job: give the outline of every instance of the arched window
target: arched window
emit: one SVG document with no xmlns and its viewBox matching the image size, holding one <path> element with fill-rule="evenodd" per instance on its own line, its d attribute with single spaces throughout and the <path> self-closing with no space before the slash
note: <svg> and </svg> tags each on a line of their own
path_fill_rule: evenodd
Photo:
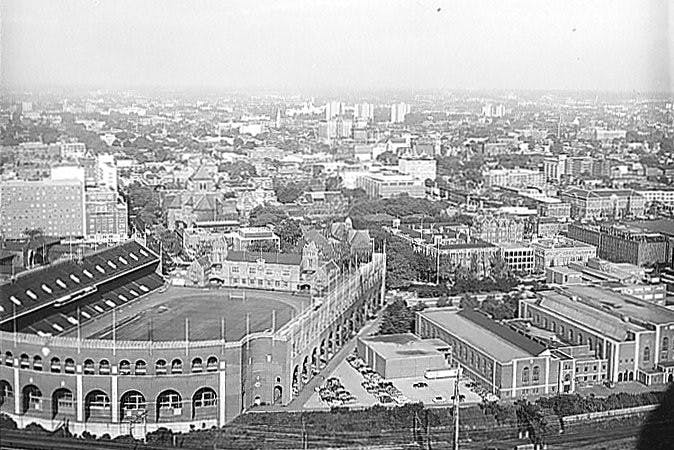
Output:
<svg viewBox="0 0 674 450">
<path fill-rule="evenodd" d="M 20 368 L 24 369 L 28 369 L 30 366 L 29 357 L 28 355 L 24 353 L 25 354 L 21 354 L 20 359 Z"/>
<path fill-rule="evenodd" d="M 209 372 L 217 371 L 218 369 L 218 361 L 217 357 L 213 356 L 212 356 L 208 358 L 207 363 L 207 369 L 205 369 Z"/>
<path fill-rule="evenodd" d="M 91 359 L 86 359 L 84 362 L 83 369 L 83 373 L 87 375 L 91 375 L 95 374 L 95 364 L 93 360 Z"/>
<path fill-rule="evenodd" d="M 552 331 L 555 332 L 556 332 L 557 328 L 556 322 L 554 321 L 552 321 Z"/>
<path fill-rule="evenodd" d="M 591 337 L 588 337 L 587 341 L 588 343 L 589 348 L 592 352 L 594 349 L 594 345 Z"/>
<path fill-rule="evenodd" d="M 56 373 L 60 373 L 61 371 L 61 366 L 60 359 L 56 357 L 55 357 L 51 359 L 51 372 Z"/>
<path fill-rule="evenodd" d="M 137 375 L 146 375 L 147 371 L 147 366 L 145 361 L 141 360 L 137 360 L 135 363 L 135 367 L 134 374 Z"/>
<path fill-rule="evenodd" d="M 182 400 L 180 394 L 173 390 L 166 390 L 158 395 L 156 405 L 156 417 L 157 421 L 164 420 L 174 420 L 182 414 Z"/>
<path fill-rule="evenodd" d="M 562 323 L 560 326 L 560 335 L 563 337 L 565 334 L 565 327 Z"/>
<path fill-rule="evenodd" d="M 663 337 L 662 344 L 662 351 L 664 352 L 668 351 L 669 343 L 669 338 L 667 337 Z"/>
<path fill-rule="evenodd" d="M 583 337 L 582 333 L 578 333 L 577 338 L 578 344 L 582 344 Z"/>
<path fill-rule="evenodd" d="M 548 320 L 545 316 L 543 319 L 543 328 L 547 329 L 548 327 Z"/>
<path fill-rule="evenodd" d="M 13 356 L 12 352 L 8 351 L 5 353 L 5 357 L 4 362 L 6 366 L 13 366 Z"/>
<path fill-rule="evenodd" d="M 650 360 L 650 349 L 647 345 L 644 349 L 643 354 L 643 358 L 644 362 L 649 362 Z"/>
<path fill-rule="evenodd" d="M 167 372 L 167 364 L 165 360 L 161 359 L 156 362 L 155 367 L 155 373 L 158 375 L 165 375 Z"/>
<path fill-rule="evenodd" d="M 66 374 L 67 373 L 71 374 L 75 373 L 75 363 L 73 359 L 69 358 L 68 357 L 65 361 L 65 366 L 64 370 Z"/>
<path fill-rule="evenodd" d="M 194 394 L 193 399 L 193 418 L 198 417 L 203 408 L 215 407 L 217 404 L 217 395 L 215 391 L 210 388 L 206 387 L 200 389 Z M 204 411 L 204 413 L 208 414 L 208 411 Z"/>
<path fill-rule="evenodd" d="M 13 397 L 13 391 L 12 387 L 8 382 L 4 380 L 0 380 L 0 406 L 2 406 L 8 398 L 9 399 Z"/>
<path fill-rule="evenodd" d="M 540 375 L 540 370 L 539 366 L 535 366 L 533 367 L 532 376 L 532 382 L 536 383 L 537 382 L 539 381 Z"/>
<path fill-rule="evenodd" d="M 104 420 L 109 420 L 111 413 L 111 404 L 109 396 L 104 392 L 100 390 L 94 390 L 87 394 L 85 398 L 85 422 L 91 419 L 95 420 L 99 419 Z"/>
<path fill-rule="evenodd" d="M 123 421 L 125 419 L 129 420 L 138 416 L 145 412 L 146 406 L 146 401 L 144 396 L 140 392 L 134 391 L 129 391 L 122 396 L 120 403 Z"/>
<path fill-rule="evenodd" d="M 38 371 L 42 371 L 43 367 L 42 363 L 42 359 L 41 356 L 37 355 L 35 355 L 33 359 L 33 370 Z"/>
<path fill-rule="evenodd" d="M 174 359 L 171 364 L 171 374 L 181 374 L 182 372 L 182 361 L 179 359 Z"/>
<path fill-rule="evenodd" d="M 572 344 L 573 340 L 574 334 L 573 329 L 569 329 L 569 339 Z"/>
<path fill-rule="evenodd" d="M 110 364 L 108 360 L 104 359 L 99 362 L 99 374 L 103 375 L 107 375 L 110 374 Z"/>
<path fill-rule="evenodd" d="M 119 362 L 119 374 L 122 375 L 130 375 L 131 373 L 131 366 L 129 361 L 127 360 L 123 360 Z"/>
<path fill-rule="evenodd" d="M 196 357 L 192 361 L 191 371 L 194 373 L 199 373 L 203 371 L 203 366 L 201 358 Z"/>
<path fill-rule="evenodd" d="M 522 382 L 524 383 L 528 383 L 529 381 L 529 377 L 530 371 L 528 367 L 525 367 L 522 371 Z"/>
</svg>

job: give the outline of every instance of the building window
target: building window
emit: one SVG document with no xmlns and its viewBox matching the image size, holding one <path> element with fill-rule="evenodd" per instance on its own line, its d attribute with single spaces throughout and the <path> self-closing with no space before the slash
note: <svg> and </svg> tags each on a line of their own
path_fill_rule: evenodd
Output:
<svg viewBox="0 0 674 450">
<path fill-rule="evenodd" d="M 533 367 L 532 376 L 532 381 L 535 383 L 539 381 L 540 374 L 540 370 L 539 366 L 535 366 Z"/>
<path fill-rule="evenodd" d="M 650 360 L 650 349 L 648 346 L 644 348 L 643 354 L 643 358 L 644 362 L 649 362 Z"/>
<path fill-rule="evenodd" d="M 529 381 L 529 368 L 527 367 L 525 367 L 522 372 L 522 382 L 524 383 L 528 383 Z"/>
<path fill-rule="evenodd" d="M 669 341 L 668 337 L 664 337 L 662 341 L 662 351 L 664 352 L 668 351 Z"/>
</svg>

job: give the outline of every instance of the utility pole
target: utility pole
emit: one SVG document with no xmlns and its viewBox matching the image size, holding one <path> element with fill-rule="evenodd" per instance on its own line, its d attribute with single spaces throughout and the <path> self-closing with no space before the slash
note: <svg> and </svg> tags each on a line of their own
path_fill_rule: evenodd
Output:
<svg viewBox="0 0 674 450">
<path fill-rule="evenodd" d="M 306 431 L 305 423 L 303 415 L 301 420 L 302 424 L 302 447 L 304 450 L 308 449 L 308 437 Z"/>
<path fill-rule="evenodd" d="M 429 412 L 427 408 L 425 412 L 426 426 L 426 434 L 427 446 L 427 450 L 432 450 L 431 441 L 431 429 L 430 427 Z"/>
<path fill-rule="evenodd" d="M 440 273 L 439 274 L 440 266 L 440 256 L 439 243 L 439 239 L 436 243 L 436 284 L 439 285 Z"/>
<path fill-rule="evenodd" d="M 461 376 L 461 370 L 460 365 L 456 377 L 454 389 L 454 435 L 453 450 L 459 450 L 459 402 L 460 404 L 459 395 L 459 383 Z"/>
</svg>

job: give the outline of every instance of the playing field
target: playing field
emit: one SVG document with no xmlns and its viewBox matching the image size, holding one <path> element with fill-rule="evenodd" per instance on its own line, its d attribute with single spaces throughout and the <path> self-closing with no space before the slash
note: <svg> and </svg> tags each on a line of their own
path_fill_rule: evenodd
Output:
<svg viewBox="0 0 674 450">
<path fill-rule="evenodd" d="M 231 289 L 202 289 L 175 287 L 171 286 L 166 292 L 152 294 L 130 305 L 116 314 L 116 337 L 117 341 L 128 340 L 178 341 L 186 338 L 186 318 L 189 319 L 189 341 L 220 339 L 222 332 L 222 322 L 224 318 L 225 337 L 229 341 L 240 340 L 246 333 L 246 317 L 249 317 L 250 333 L 272 329 L 272 317 L 274 310 L 276 329 L 287 323 L 296 312 L 300 311 L 303 304 L 308 304 L 308 297 L 277 292 L 248 290 L 244 291 Z M 88 327 L 85 336 L 95 339 L 112 339 L 112 321 L 104 320 L 95 327 Z"/>
</svg>

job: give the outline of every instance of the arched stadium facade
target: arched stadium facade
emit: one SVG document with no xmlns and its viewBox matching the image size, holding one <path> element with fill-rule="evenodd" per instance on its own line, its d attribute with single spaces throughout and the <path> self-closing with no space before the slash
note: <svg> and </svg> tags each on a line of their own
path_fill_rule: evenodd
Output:
<svg viewBox="0 0 674 450">
<path fill-rule="evenodd" d="M 177 341 L 158 342 L 76 338 L 57 336 L 78 323 L 69 319 L 68 310 L 89 311 L 88 316 L 109 314 L 109 309 L 123 301 L 134 302 L 133 297 L 161 290 L 163 281 L 155 272 L 160 258 L 140 244 L 132 241 L 99 254 L 95 257 L 53 266 L 22 276 L 16 282 L 2 285 L 0 327 L 0 411 L 10 416 L 22 427 L 34 422 L 52 430 L 67 422 L 71 432 L 80 433 L 85 430 L 98 435 L 142 434 L 164 427 L 178 431 L 223 425 L 254 405 L 288 404 L 309 380 L 381 305 L 385 268 L 384 254 L 374 254 L 371 261 L 337 277 L 323 297 L 311 299 L 311 307 L 305 308 L 277 329 L 246 333 L 239 340 Z"/>
</svg>

